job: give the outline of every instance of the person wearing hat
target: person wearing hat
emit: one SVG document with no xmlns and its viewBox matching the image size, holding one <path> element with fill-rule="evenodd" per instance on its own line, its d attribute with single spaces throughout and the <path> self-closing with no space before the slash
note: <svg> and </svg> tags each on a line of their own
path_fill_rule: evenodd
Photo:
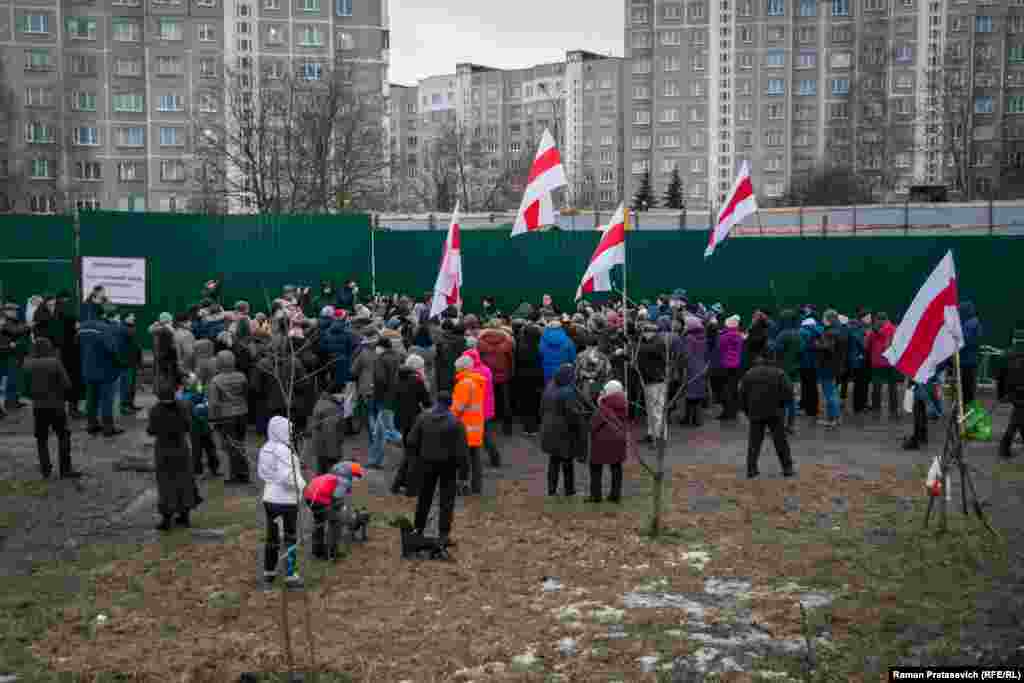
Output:
<svg viewBox="0 0 1024 683">
<path fill-rule="evenodd" d="M 820 326 L 813 316 L 814 314 L 805 305 L 802 321 L 800 327 L 801 351 L 800 376 L 800 407 L 804 415 L 808 417 L 817 417 L 819 410 L 819 396 L 817 380 L 817 375 L 819 356 L 815 350 L 817 340 L 824 332 L 824 327 Z"/>
<path fill-rule="evenodd" d="M 86 387 L 87 418 L 88 422 L 87 432 L 94 435 L 102 432 L 105 436 L 112 437 L 124 432 L 114 425 L 113 406 L 116 383 L 119 376 L 118 355 L 119 350 L 117 334 L 114 324 L 107 319 L 115 313 L 114 307 L 108 305 L 104 307 L 101 319 L 88 320 L 82 323 L 79 334 L 82 363 L 82 374 Z"/>
<path fill-rule="evenodd" d="M 407 496 L 416 496 L 418 492 L 415 461 L 411 458 L 407 447 L 408 435 L 420 413 L 431 405 L 430 397 L 426 387 L 424 370 L 425 366 L 424 358 L 416 354 L 410 354 L 398 370 L 395 404 L 395 419 L 396 427 L 401 433 L 404 452 L 402 460 L 391 486 L 391 492 L 396 495 L 404 486 Z"/>
<path fill-rule="evenodd" d="M 455 380 L 454 363 L 467 348 L 465 335 L 461 325 L 457 324 L 452 318 L 446 318 L 436 332 L 433 340 L 436 351 L 435 366 L 436 377 L 435 382 L 436 391 L 453 391 Z"/>
<path fill-rule="evenodd" d="M 736 419 L 739 408 L 738 391 L 738 386 L 742 371 L 742 355 L 744 340 L 739 330 L 741 320 L 739 315 L 733 315 L 725 320 L 725 329 L 719 334 L 718 345 L 719 361 L 724 375 L 723 392 L 723 411 L 718 418 L 723 421 L 731 421 Z"/>
<path fill-rule="evenodd" d="M 158 403 L 150 409 L 147 433 L 156 438 L 154 453 L 158 500 L 157 505 L 162 520 L 157 529 L 167 533 L 172 527 L 172 519 L 185 528 L 190 527 L 189 512 L 198 505 L 197 490 L 192 470 L 193 464 L 188 445 L 188 438 L 191 431 L 191 406 L 183 401 L 176 401 L 173 387 L 164 384 L 157 395 Z"/>
<path fill-rule="evenodd" d="M 765 432 L 770 430 L 778 457 L 785 477 L 792 477 L 795 473 L 783 420 L 786 403 L 792 399 L 793 387 L 783 370 L 768 362 L 764 355 L 753 358 L 753 367 L 742 377 L 739 401 L 750 423 L 747 462 L 747 476 L 752 479 L 759 476 L 758 462 Z"/>
<path fill-rule="evenodd" d="M 576 350 L 575 346 L 563 328 L 563 324 L 557 320 L 552 320 L 547 325 L 542 335 L 540 343 L 540 349 L 545 385 L 553 378 L 558 368 L 565 364 L 575 364 Z"/>
<path fill-rule="evenodd" d="M 838 428 L 841 411 L 837 383 L 838 379 L 842 376 L 846 362 L 846 349 L 837 312 L 830 309 L 823 314 L 824 331 L 815 341 L 814 348 L 817 354 L 817 378 L 823 392 L 826 411 L 826 418 L 818 423 L 828 429 Z"/>
<path fill-rule="evenodd" d="M 406 448 L 408 456 L 416 465 L 419 484 L 414 526 L 414 533 L 421 535 L 425 533 L 435 489 L 439 489 L 439 502 L 440 514 L 438 522 L 439 542 L 452 547 L 451 534 L 459 477 L 470 465 L 470 439 L 465 426 L 465 419 L 455 414 L 453 395 L 447 391 L 440 391 L 432 408 L 418 416 L 407 437 Z"/>
<path fill-rule="evenodd" d="M 398 371 L 404 359 L 398 352 L 389 338 L 382 336 L 378 341 L 372 371 L 372 398 L 369 405 L 369 436 L 370 442 L 367 465 L 369 469 L 384 470 L 384 447 L 386 441 L 400 442 L 401 437 L 395 426 L 395 407 Z"/>
<path fill-rule="evenodd" d="M 630 430 L 625 392 L 622 384 L 616 380 L 610 380 L 605 384 L 597 402 L 598 407 L 590 421 L 590 495 L 585 502 L 596 503 L 602 502 L 602 483 L 604 466 L 608 466 L 611 473 L 611 487 L 607 500 L 613 503 L 619 503 L 621 499 L 623 476 L 623 464 L 626 459 L 630 435 Z"/>
<path fill-rule="evenodd" d="M 871 410 L 879 414 L 882 410 L 882 385 L 887 385 L 889 414 L 892 419 L 900 419 L 900 409 L 899 390 L 901 382 L 900 374 L 883 355 L 893 341 L 897 328 L 889 319 L 886 312 L 878 312 L 873 317 L 873 325 L 866 338 L 866 350 L 872 371 Z"/>
<path fill-rule="evenodd" d="M 129 314 L 123 319 L 121 337 L 123 341 L 122 357 L 122 368 L 120 380 L 120 403 L 121 415 L 138 413 L 142 409 L 134 404 L 137 393 L 137 377 L 143 361 L 142 349 L 137 338 L 136 318 L 134 314 Z"/>
<path fill-rule="evenodd" d="M 81 419 L 83 416 L 79 409 L 79 403 L 84 394 L 81 375 L 81 358 L 78 339 L 78 320 L 74 310 L 75 303 L 70 292 L 63 290 L 57 294 L 53 316 L 49 323 L 50 332 L 46 335 L 54 343 L 59 357 L 71 380 L 71 389 L 65 394 L 68 408 L 68 417 L 72 420 Z"/>
<path fill-rule="evenodd" d="M 513 393 L 512 402 L 520 419 L 524 436 L 532 437 L 538 433 L 540 418 L 541 398 L 545 387 L 543 366 L 540 353 L 543 329 L 539 324 L 524 322 L 516 340 Z"/>
<path fill-rule="evenodd" d="M 506 434 L 510 433 L 512 418 L 512 391 L 515 363 L 515 339 L 511 330 L 504 328 L 497 319 L 489 322 L 486 328 L 479 333 L 477 349 L 483 362 L 490 368 L 493 377 L 495 397 L 496 419 L 503 421 L 503 430 Z"/>
<path fill-rule="evenodd" d="M 34 428 L 41 474 L 44 479 L 49 478 L 52 472 L 52 465 L 49 452 L 49 432 L 53 432 L 57 436 L 59 453 L 58 462 L 60 479 L 77 478 L 81 475 L 71 468 L 71 438 L 65 410 L 66 396 L 72 388 L 72 383 L 49 338 L 41 337 L 35 341 L 33 356 L 26 361 L 23 368 L 26 378 L 26 391 L 32 399 Z"/>
<path fill-rule="evenodd" d="M 101 285 L 97 285 L 92 290 L 83 303 L 81 307 L 81 321 L 83 322 L 102 318 L 103 308 L 109 302 L 105 288 Z"/>
<path fill-rule="evenodd" d="M 685 426 L 700 427 L 703 421 L 702 412 L 702 406 L 707 394 L 708 350 L 707 334 L 703 324 L 698 317 L 689 315 L 684 318 L 685 339 L 684 343 L 687 365 L 685 401 L 685 412 L 681 423 Z"/>
<path fill-rule="evenodd" d="M 4 304 L 0 320 L 0 379 L 5 382 L 3 408 L 0 417 L 7 412 L 18 410 L 24 406 L 18 397 L 19 370 L 24 354 L 24 347 L 31 342 L 30 327 L 18 318 L 18 309 L 16 304 L 8 301 Z"/>
<path fill-rule="evenodd" d="M 173 325 L 173 317 L 168 311 L 160 314 L 159 319 L 148 328 L 152 336 L 152 345 L 154 361 L 154 393 L 158 393 L 164 385 L 176 388 L 182 373 L 183 366 L 178 355 L 178 349 L 175 339 L 175 331 Z M 206 341 L 210 346 L 212 354 L 212 342 Z"/>
<path fill-rule="evenodd" d="M 562 313 L 558 307 L 554 302 L 552 297 L 548 294 L 544 294 L 542 297 L 541 308 L 550 310 L 554 315 L 559 315 Z"/>
<path fill-rule="evenodd" d="M 641 338 L 637 350 L 636 363 L 643 386 L 648 430 L 641 443 L 653 444 L 657 439 L 666 437 L 664 414 L 668 378 L 666 372 L 669 356 L 666 342 L 658 335 L 657 325 L 653 323 L 641 323 Z"/>
<path fill-rule="evenodd" d="M 312 513 L 314 524 L 312 536 L 312 554 L 314 558 L 334 560 L 338 559 L 338 546 L 341 538 L 343 510 L 348 506 L 348 501 L 352 494 L 352 484 L 354 479 L 363 479 L 365 472 L 359 463 L 351 461 L 335 463 L 329 470 L 312 479 L 305 488 L 303 496 Z"/>
<path fill-rule="evenodd" d="M 573 364 L 565 363 L 557 371 L 545 390 L 542 400 L 542 418 L 540 444 L 542 451 L 549 456 L 547 471 L 548 496 L 557 496 L 560 476 L 563 483 L 564 496 L 571 497 L 575 495 L 574 463 L 584 455 L 583 445 L 585 437 L 575 382 L 575 370 Z"/>
<path fill-rule="evenodd" d="M 455 362 L 455 390 L 452 396 L 451 412 L 463 424 L 468 450 L 468 455 L 461 479 L 469 482 L 469 493 L 476 496 L 482 493 L 481 449 L 484 445 L 486 383 L 484 376 L 473 371 L 474 361 L 470 356 L 463 354 Z"/>
</svg>

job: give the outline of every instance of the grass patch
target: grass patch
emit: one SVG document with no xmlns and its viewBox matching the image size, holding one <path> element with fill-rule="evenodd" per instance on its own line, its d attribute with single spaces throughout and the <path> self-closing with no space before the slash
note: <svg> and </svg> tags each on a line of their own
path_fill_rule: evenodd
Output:
<svg viewBox="0 0 1024 683">
<path fill-rule="evenodd" d="M 992 477 L 994 480 L 1006 483 L 1013 483 L 1024 482 L 1024 462 L 1012 462 L 1000 461 L 993 466 Z"/>
<path fill-rule="evenodd" d="M 0 481 L 0 496 L 21 496 L 44 497 L 48 494 L 51 482 L 49 480 L 37 479 L 35 480 L 6 480 Z"/>
</svg>

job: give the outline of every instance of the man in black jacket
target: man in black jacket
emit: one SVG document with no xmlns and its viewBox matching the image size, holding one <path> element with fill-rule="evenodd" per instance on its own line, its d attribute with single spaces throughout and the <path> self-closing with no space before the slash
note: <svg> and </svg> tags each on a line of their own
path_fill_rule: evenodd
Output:
<svg viewBox="0 0 1024 683">
<path fill-rule="evenodd" d="M 997 386 L 1000 399 L 1012 403 L 1013 409 L 1007 430 L 1001 440 L 999 452 L 1001 458 L 1008 459 L 1012 457 L 1011 446 L 1018 431 L 1024 432 L 1024 344 L 1019 343 L 1006 355 L 1004 367 L 1000 369 L 997 378 Z"/>
<path fill-rule="evenodd" d="M 435 405 L 431 410 L 420 415 L 409 434 L 406 446 L 418 467 L 419 491 L 414 526 L 417 534 L 422 535 L 425 530 L 435 488 L 440 484 L 440 500 L 439 536 L 442 544 L 453 545 L 449 540 L 452 525 L 456 494 L 457 474 L 460 468 L 465 468 L 468 457 L 467 437 L 464 426 L 450 411 L 452 396 L 449 391 L 440 391 Z"/>
<path fill-rule="evenodd" d="M 790 477 L 794 475 L 793 465 L 783 419 L 786 402 L 793 397 L 793 386 L 786 374 L 779 368 L 769 364 L 762 356 L 753 359 L 753 367 L 742 377 L 740 391 L 740 403 L 750 423 L 747 464 L 747 474 L 750 479 L 759 476 L 758 462 L 766 429 L 771 430 L 776 451 L 785 476 Z"/>
<path fill-rule="evenodd" d="M 57 435 L 59 449 L 59 475 L 61 479 L 76 478 L 81 475 L 71 468 L 71 438 L 65 410 L 66 397 L 73 385 L 61 361 L 57 356 L 52 342 L 48 338 L 40 337 L 35 343 L 33 356 L 25 362 L 24 367 L 28 395 L 33 399 L 34 432 L 36 436 L 40 468 L 43 478 L 49 478 L 52 468 L 48 443 L 51 430 Z"/>
</svg>

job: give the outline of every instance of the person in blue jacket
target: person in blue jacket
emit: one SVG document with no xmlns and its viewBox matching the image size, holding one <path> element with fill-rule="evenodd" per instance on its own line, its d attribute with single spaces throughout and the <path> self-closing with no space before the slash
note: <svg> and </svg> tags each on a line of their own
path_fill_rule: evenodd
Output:
<svg viewBox="0 0 1024 683">
<path fill-rule="evenodd" d="M 107 305 L 102 308 L 101 319 L 82 321 L 79 333 L 83 380 L 86 386 L 88 433 L 96 435 L 102 432 L 105 436 L 112 437 L 124 432 L 114 425 L 113 407 L 115 384 L 120 375 L 120 368 L 118 364 L 119 343 L 113 323 L 109 320 L 114 314 L 114 306 Z"/>
<path fill-rule="evenodd" d="M 576 356 L 575 346 L 562 327 L 562 323 L 557 320 L 552 320 L 547 325 L 541 337 L 539 350 L 545 385 L 553 378 L 558 368 L 565 364 L 575 364 Z"/>
<path fill-rule="evenodd" d="M 805 416 L 814 417 L 818 415 L 819 392 L 817 383 L 818 355 L 815 350 L 815 341 L 823 334 L 824 329 L 814 318 L 812 312 L 807 311 L 800 327 L 801 350 L 800 355 L 800 387 L 801 393 L 800 406 Z"/>
<path fill-rule="evenodd" d="M 974 401 L 976 396 L 980 341 L 984 333 L 983 325 L 977 315 L 974 303 L 970 301 L 963 301 L 959 310 L 963 335 L 964 346 L 960 352 L 961 377 L 964 407 L 968 406 Z"/>
<path fill-rule="evenodd" d="M 328 323 L 325 318 L 321 318 L 322 331 L 319 341 L 321 354 L 329 363 L 333 362 L 333 374 L 335 386 L 343 389 L 351 380 L 350 371 L 356 345 L 356 341 L 350 327 L 346 312 L 343 308 L 333 309 L 333 319 Z"/>
</svg>

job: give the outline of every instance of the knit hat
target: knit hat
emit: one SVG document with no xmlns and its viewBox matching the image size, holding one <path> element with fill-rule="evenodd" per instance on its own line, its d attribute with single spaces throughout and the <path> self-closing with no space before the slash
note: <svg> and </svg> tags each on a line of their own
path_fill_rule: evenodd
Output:
<svg viewBox="0 0 1024 683">
<path fill-rule="evenodd" d="M 248 314 L 250 311 L 250 303 L 244 300 L 236 302 L 234 309 L 238 312 Z"/>
<path fill-rule="evenodd" d="M 173 316 L 168 312 L 162 312 L 159 317 L 159 322 L 166 325 L 173 323 Z"/>
<path fill-rule="evenodd" d="M 334 309 L 334 315 L 335 319 L 342 320 L 347 319 L 347 311 L 341 308 L 336 308 L 338 309 Z"/>
<path fill-rule="evenodd" d="M 698 330 L 703 328 L 703 324 L 700 319 L 695 316 L 686 316 L 684 321 L 685 323 L 685 328 L 688 332 L 692 330 Z"/>
<path fill-rule="evenodd" d="M 733 315 L 725 320 L 725 326 L 730 329 L 735 329 L 739 327 L 741 319 L 739 315 Z"/>
<path fill-rule="evenodd" d="M 456 360 L 454 366 L 456 371 L 463 370 L 468 370 L 472 368 L 474 364 L 473 360 L 470 356 L 463 354 Z"/>
<path fill-rule="evenodd" d="M 671 298 L 682 300 L 687 300 L 687 294 L 686 290 L 681 289 L 677 289 L 673 291 Z"/>
<path fill-rule="evenodd" d="M 813 317 L 807 317 L 802 321 L 801 325 L 807 327 L 814 327 L 818 324 Z"/>
<path fill-rule="evenodd" d="M 847 325 L 849 321 L 849 317 L 842 315 L 838 315 L 838 319 L 841 325 Z"/>
<path fill-rule="evenodd" d="M 322 308 L 320 312 L 320 318 L 330 318 L 334 317 L 335 310 L 333 306 L 327 305 Z"/>
<path fill-rule="evenodd" d="M 581 324 L 579 325 L 585 324 L 586 320 L 582 314 L 578 313 L 573 315 L 571 320 L 575 324 Z"/>
<path fill-rule="evenodd" d="M 465 340 L 467 349 L 476 348 L 478 344 L 478 341 L 476 337 L 469 335 L 471 336 L 466 336 Z"/>
<path fill-rule="evenodd" d="M 400 329 L 401 325 L 400 319 L 396 317 L 392 317 L 386 324 L 386 327 L 391 330 L 396 330 Z"/>
<path fill-rule="evenodd" d="M 561 321 L 554 319 L 547 323 L 547 327 L 553 329 L 557 329 L 562 327 Z"/>
<path fill-rule="evenodd" d="M 404 366 L 413 370 L 422 370 L 425 366 L 425 361 L 419 354 L 409 354 L 405 361 Z"/>
<path fill-rule="evenodd" d="M 124 318 L 124 322 L 126 325 L 133 326 L 136 324 L 136 318 L 134 314 L 129 314 Z"/>
<path fill-rule="evenodd" d="M 616 394 L 624 394 L 624 388 L 621 382 L 617 380 L 610 380 L 605 385 L 601 393 L 601 398 Z"/>
<path fill-rule="evenodd" d="M 607 324 L 612 328 L 617 328 L 621 327 L 622 323 L 621 317 L 618 313 L 614 311 L 609 311 L 606 316 Z"/>
<path fill-rule="evenodd" d="M 451 405 L 452 401 L 452 394 L 450 391 L 442 390 L 437 393 L 436 399 L 436 403 L 447 407 Z"/>
</svg>

